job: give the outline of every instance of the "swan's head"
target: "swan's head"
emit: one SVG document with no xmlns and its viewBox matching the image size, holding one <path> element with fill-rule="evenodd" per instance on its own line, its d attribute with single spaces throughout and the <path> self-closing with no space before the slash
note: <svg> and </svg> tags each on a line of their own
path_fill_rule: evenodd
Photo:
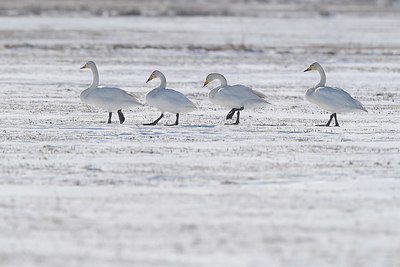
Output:
<svg viewBox="0 0 400 267">
<path fill-rule="evenodd" d="M 146 82 L 146 83 L 154 79 L 155 78 L 160 78 L 165 77 L 160 71 L 156 70 L 154 71 L 153 71 Z"/>
<path fill-rule="evenodd" d="M 303 71 L 305 72 L 313 70 L 317 70 L 317 69 L 321 68 L 321 65 L 317 62 L 312 63 L 306 70 Z"/>
<path fill-rule="evenodd" d="M 94 67 L 96 67 L 95 63 L 92 61 L 88 61 L 87 63 L 83 65 L 80 69 L 90 68 L 91 69 Z"/>
<path fill-rule="evenodd" d="M 204 83 L 203 86 L 204 87 L 216 79 L 222 80 L 221 79 L 225 80 L 225 79 L 221 74 L 217 73 L 211 73 L 209 74 L 208 74 Z"/>
</svg>

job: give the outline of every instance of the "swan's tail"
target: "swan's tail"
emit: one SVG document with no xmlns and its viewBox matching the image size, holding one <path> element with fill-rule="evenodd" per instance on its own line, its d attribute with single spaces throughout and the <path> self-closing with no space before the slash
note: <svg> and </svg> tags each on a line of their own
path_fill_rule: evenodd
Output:
<svg viewBox="0 0 400 267">
<path fill-rule="evenodd" d="M 361 102 L 355 99 L 354 100 L 355 102 L 358 107 L 358 109 L 364 111 L 364 112 L 368 112 L 366 108 L 363 106 Z"/>
<path fill-rule="evenodd" d="M 126 93 L 135 100 L 138 101 L 139 100 L 137 96 L 132 93 Z"/>
<path fill-rule="evenodd" d="M 135 102 L 136 105 L 144 106 L 143 104 L 139 102 L 139 100 L 137 96 L 131 93 L 126 93 L 134 100 L 131 102 Z"/>
<path fill-rule="evenodd" d="M 197 109 L 197 107 L 193 102 L 189 100 L 189 101 L 185 106 L 188 111 L 189 113 L 189 111 L 193 111 L 193 110 Z"/>
<path fill-rule="evenodd" d="M 247 108 L 253 108 L 258 106 L 262 106 L 266 104 L 272 104 L 267 101 L 263 99 L 249 99 L 244 102 L 244 107 Z"/>
<path fill-rule="evenodd" d="M 252 92 L 259 97 L 263 99 L 267 98 L 266 97 L 266 95 L 260 92 L 253 89 L 252 88 Z"/>
</svg>

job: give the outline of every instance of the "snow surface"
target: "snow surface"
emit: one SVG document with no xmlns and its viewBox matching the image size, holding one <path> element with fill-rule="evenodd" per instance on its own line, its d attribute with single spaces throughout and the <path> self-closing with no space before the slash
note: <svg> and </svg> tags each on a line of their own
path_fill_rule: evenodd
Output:
<svg viewBox="0 0 400 267">
<path fill-rule="evenodd" d="M 371 17 L 339 15 L 324 17 L 287 18 L 215 17 L 85 17 L 0 17 L 0 82 L 2 95 L 0 121 L 0 266 L 350 266 L 400 266 L 400 117 L 399 100 L 400 56 L 399 16 Z M 101 85 L 120 87 L 136 94 L 143 103 L 146 93 L 157 85 L 144 83 L 153 70 L 159 69 L 166 75 L 168 87 L 181 91 L 197 104 L 199 110 L 182 116 L 178 127 L 163 126 L 174 121 L 174 115 L 168 115 L 155 127 L 140 125 L 158 118 L 160 112 L 148 107 L 125 110 L 126 122 L 121 126 L 115 113 L 112 124 L 107 124 L 108 113 L 80 103 L 79 95 L 91 82 L 91 73 L 78 70 L 89 59 L 98 64 Z M 241 83 L 264 93 L 272 105 L 254 110 L 243 110 L 239 126 L 224 126 L 227 110 L 214 105 L 207 99 L 208 89 L 201 86 L 209 72 L 221 72 L 230 84 Z M 369 112 L 338 115 L 341 128 L 313 126 L 327 121 L 330 115 L 304 100 L 304 91 L 319 81 L 318 73 L 302 73 L 313 61 L 319 61 L 327 72 L 327 85 L 342 87 L 365 105 Z"/>
</svg>

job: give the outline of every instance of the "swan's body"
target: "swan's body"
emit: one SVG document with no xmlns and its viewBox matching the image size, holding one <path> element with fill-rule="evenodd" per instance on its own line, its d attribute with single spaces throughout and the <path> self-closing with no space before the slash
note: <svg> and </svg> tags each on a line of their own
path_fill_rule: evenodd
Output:
<svg viewBox="0 0 400 267">
<path fill-rule="evenodd" d="M 170 89 L 162 89 L 158 87 L 149 92 L 146 96 L 146 103 L 150 106 L 156 107 L 158 109 L 163 113 L 167 112 L 176 114 L 177 113 L 186 113 L 192 111 L 196 108 L 194 104 L 185 96 L 181 93 L 177 91 Z"/>
<path fill-rule="evenodd" d="M 346 113 L 356 111 L 367 111 L 358 100 L 354 99 L 351 95 L 342 89 L 325 86 L 314 89 L 316 88 L 311 88 L 307 90 L 306 95 L 306 99 L 311 102 L 332 113 Z"/>
<path fill-rule="evenodd" d="M 119 116 L 120 121 L 121 125 L 125 120 L 122 110 L 123 109 L 135 106 L 142 106 L 142 104 L 137 101 L 136 97 L 119 88 L 107 87 L 98 87 L 99 81 L 99 76 L 97 68 L 94 62 L 89 61 L 80 69 L 89 68 L 92 70 L 93 76 L 93 81 L 91 86 L 80 94 L 80 98 L 83 103 L 93 105 L 106 110 L 109 112 L 109 118 L 108 123 L 111 123 L 111 117 L 113 112 L 117 111 Z"/>
<path fill-rule="evenodd" d="M 80 96 L 81 101 L 87 104 L 90 104 L 106 110 L 110 112 L 114 112 L 118 110 L 128 108 L 133 106 L 142 105 L 138 102 L 134 96 L 119 88 L 107 87 L 97 87 L 94 91 L 90 92 L 84 92 L 91 89 L 87 89 L 82 92 Z"/>
<path fill-rule="evenodd" d="M 204 86 L 213 81 L 214 80 L 219 80 L 221 84 L 217 87 L 213 89 L 209 92 L 209 98 L 212 103 L 231 109 L 227 116 L 227 119 L 231 119 L 236 111 L 237 113 L 237 121 L 233 124 L 239 124 L 239 119 L 240 111 L 246 109 L 264 105 L 270 103 L 265 100 L 265 95 L 248 87 L 239 84 L 231 86 L 227 85 L 227 81 L 225 77 L 218 73 L 212 73 L 207 76 Z"/>
<path fill-rule="evenodd" d="M 337 113 L 346 113 L 358 111 L 367 111 L 359 101 L 355 99 L 348 93 L 342 89 L 325 86 L 326 80 L 326 76 L 324 71 L 322 67 L 319 63 L 315 62 L 307 69 L 304 71 L 317 70 L 321 77 L 320 81 L 315 87 L 309 88 L 306 92 L 306 99 L 310 102 L 316 104 L 323 109 L 328 111 L 332 113 L 329 121 L 325 126 L 329 126 L 332 118 L 335 118 L 335 126 L 339 126 L 337 119 Z"/>
<path fill-rule="evenodd" d="M 187 113 L 192 111 L 196 109 L 196 106 L 185 96 L 181 93 L 172 89 L 166 89 L 166 78 L 161 72 L 156 70 L 150 76 L 147 82 L 155 78 L 160 78 L 161 82 L 160 86 L 150 91 L 146 96 L 146 104 L 155 107 L 161 111 L 161 115 L 156 121 L 145 125 L 156 125 L 161 118 L 163 117 L 165 112 L 176 114 L 176 121 L 173 125 L 178 125 L 179 117 L 179 113 Z"/>
</svg>

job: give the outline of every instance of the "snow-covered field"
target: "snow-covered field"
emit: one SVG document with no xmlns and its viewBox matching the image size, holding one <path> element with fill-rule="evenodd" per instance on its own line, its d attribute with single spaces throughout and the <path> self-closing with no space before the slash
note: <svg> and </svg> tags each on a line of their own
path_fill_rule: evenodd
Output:
<svg viewBox="0 0 400 267">
<path fill-rule="evenodd" d="M 371 16 L 338 15 L 322 17 L 257 18 L 231 17 L 40 17 L 36 16 L 0 17 L 0 82 L 2 98 L 0 104 L 0 266 L 306 266 L 400 266 L 400 91 L 400 16 Z M 90 71 L 78 69 L 89 59 L 98 64 L 101 85 L 120 87 L 139 96 L 142 103 L 147 92 L 158 85 L 157 81 L 145 82 L 152 71 L 158 69 L 166 75 L 168 86 L 184 93 L 198 106 L 198 110 L 181 116 L 180 125 L 175 127 L 163 126 L 174 121 L 174 115 L 169 115 L 154 127 L 140 125 L 158 118 L 159 112 L 149 107 L 125 110 L 126 122 L 121 126 L 115 113 L 112 124 L 107 124 L 108 113 L 83 104 L 79 100 L 79 93 L 90 85 L 92 77 Z M 241 83 L 265 93 L 272 105 L 242 112 L 239 126 L 224 125 L 227 110 L 209 103 L 207 93 L 214 84 L 201 88 L 209 72 L 221 72 L 231 84 Z M 302 73 L 313 61 L 319 61 L 327 72 L 327 85 L 342 87 L 363 103 L 369 112 L 337 116 L 342 127 L 317 127 L 313 125 L 328 121 L 329 114 L 304 100 L 304 91 L 319 81 L 318 73 Z"/>
</svg>

